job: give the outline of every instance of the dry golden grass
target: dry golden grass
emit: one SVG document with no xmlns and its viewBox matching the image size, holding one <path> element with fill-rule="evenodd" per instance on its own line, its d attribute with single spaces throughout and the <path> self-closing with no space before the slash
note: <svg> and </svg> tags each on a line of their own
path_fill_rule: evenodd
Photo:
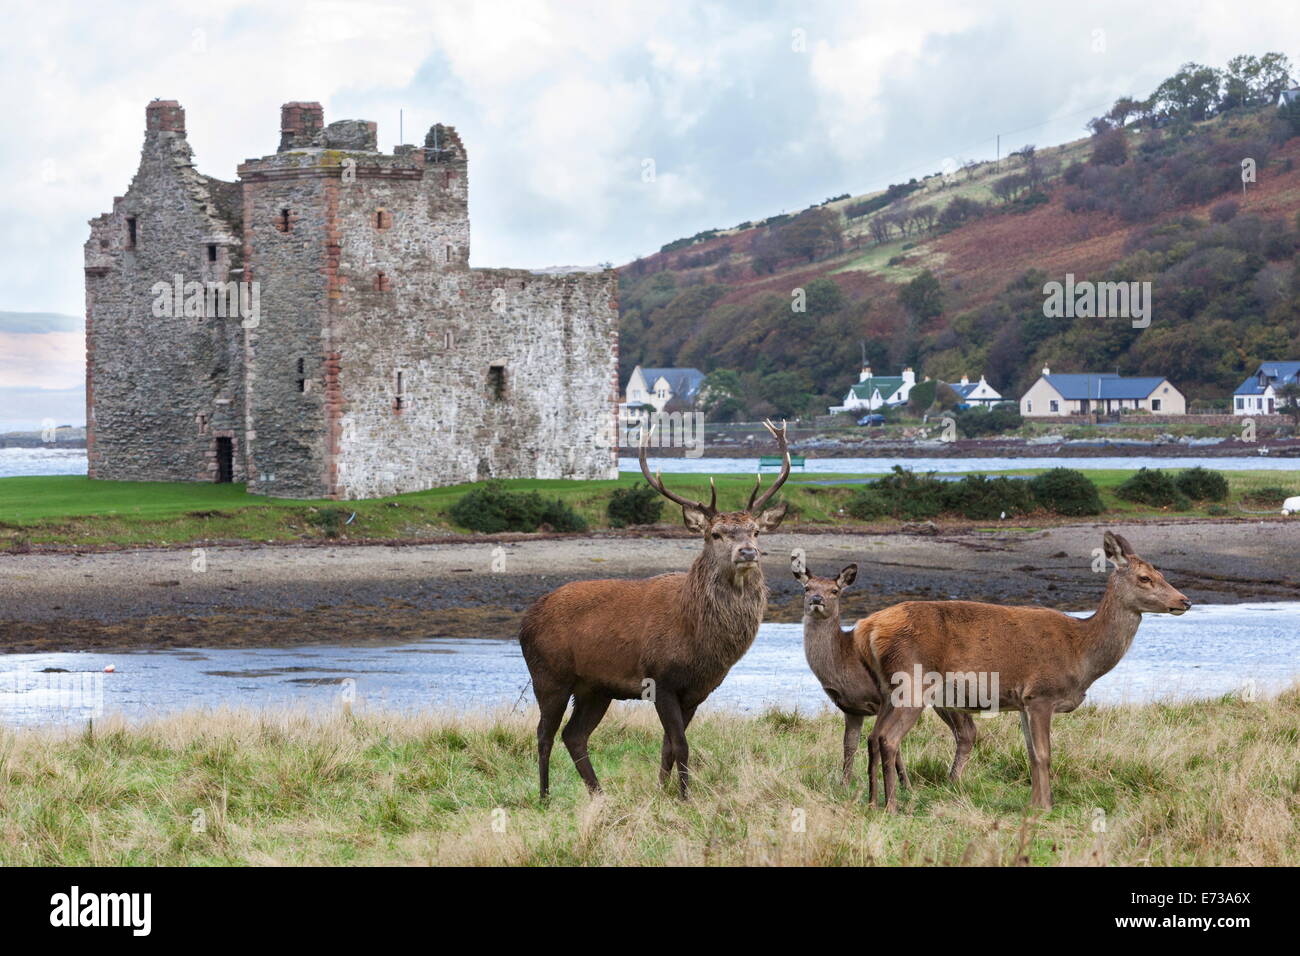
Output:
<svg viewBox="0 0 1300 956">
<path fill-rule="evenodd" d="M 0 733 L 0 862 L 6 865 L 385 864 L 619 865 L 632 864 L 888 865 L 895 864 L 1010 865 L 1295 864 L 1300 858 L 1299 689 L 1275 698 L 1080 710 L 1055 721 L 1055 810 L 1044 816 L 1027 816 L 1028 772 L 1015 715 L 979 721 L 981 740 L 962 783 L 945 781 L 952 743 L 941 723 L 927 714 L 903 745 L 915 786 L 892 817 L 866 805 L 862 790 L 839 785 L 840 718 L 773 711 L 757 717 L 704 713 L 690 729 L 695 792 L 685 804 L 656 785 L 660 730 L 649 706 L 617 705 L 592 739 L 594 762 L 607 793 L 593 800 L 586 795 L 561 745 L 552 756 L 553 795 L 548 806 L 537 801 L 533 719 L 526 715 L 464 716 L 279 712 L 191 712 L 134 726 L 108 719 L 89 731 L 11 730 Z M 856 777 L 865 780 L 865 750 Z"/>
</svg>

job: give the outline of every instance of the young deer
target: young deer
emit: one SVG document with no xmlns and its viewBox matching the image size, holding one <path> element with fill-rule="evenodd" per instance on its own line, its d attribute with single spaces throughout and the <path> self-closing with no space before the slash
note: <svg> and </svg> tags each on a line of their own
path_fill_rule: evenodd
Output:
<svg viewBox="0 0 1300 956">
<path fill-rule="evenodd" d="M 524 616 L 519 639 L 541 713 L 538 728 L 539 781 L 543 799 L 549 792 L 549 751 L 571 696 L 575 708 L 561 735 L 583 780 L 592 793 L 601 789 L 588 755 L 587 740 L 614 699 L 652 699 L 664 729 L 660 773 L 661 786 L 676 766 L 681 797 L 687 796 L 689 775 L 686 730 L 699 704 L 713 691 L 753 642 L 766 607 L 767 589 L 759 562 L 758 533 L 776 529 L 785 515 L 786 505 L 763 510 L 789 475 L 790 463 L 785 430 L 765 422 L 785 461 L 775 483 L 760 496 L 761 476 L 744 511 L 718 512 L 714 487 L 709 505 L 672 494 L 659 476 L 651 477 L 646 460 L 647 432 L 640 443 L 640 467 L 648 483 L 662 495 L 681 506 L 686 526 L 702 535 L 704 548 L 687 573 L 668 573 L 644 580 L 599 580 L 568 583 L 537 601 Z"/>
<path fill-rule="evenodd" d="M 901 603 L 865 618 L 854 629 L 854 645 L 864 661 L 868 662 L 882 687 L 892 687 L 919 674 L 997 677 L 998 709 L 1018 710 L 1031 766 L 1032 806 L 1050 810 L 1050 728 L 1053 714 L 1077 709 L 1094 681 L 1112 669 L 1130 648 L 1143 613 L 1183 614 L 1192 603 L 1147 562 L 1138 556 L 1122 536 L 1104 533 L 1104 554 L 1115 566 L 1097 611 L 1084 620 L 1042 607 L 1009 607 L 963 601 Z M 925 706 L 915 688 L 902 694 L 907 706 L 891 698 L 869 736 L 869 801 L 875 802 L 875 765 L 881 765 L 886 810 L 896 810 L 894 766 L 900 744 Z"/>
<path fill-rule="evenodd" d="M 804 587 L 803 621 L 805 658 L 831 701 L 845 714 L 842 783 L 849 784 L 864 717 L 878 715 L 884 700 L 875 676 L 856 652 L 852 631 L 844 631 L 840 626 L 839 594 L 856 580 L 857 564 L 849 564 L 834 578 L 814 576 L 807 572 L 802 551 L 794 551 L 791 557 L 792 574 Z M 956 743 L 956 755 L 949 774 L 951 780 L 958 779 L 966 765 L 977 736 L 974 718 L 962 711 L 938 708 L 937 713 L 952 730 Z M 898 772 L 904 786 L 911 787 L 901 756 L 896 754 Z"/>
</svg>

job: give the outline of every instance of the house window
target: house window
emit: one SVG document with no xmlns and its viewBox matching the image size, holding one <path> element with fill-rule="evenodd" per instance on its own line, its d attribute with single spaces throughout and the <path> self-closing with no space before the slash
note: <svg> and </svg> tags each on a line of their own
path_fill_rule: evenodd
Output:
<svg viewBox="0 0 1300 956">
<path fill-rule="evenodd" d="M 137 221 L 136 217 L 127 217 L 126 221 L 127 229 L 127 249 L 135 249 L 137 242 Z"/>
<path fill-rule="evenodd" d="M 214 244 L 208 244 L 207 249 L 208 262 L 217 262 L 217 246 Z"/>
<path fill-rule="evenodd" d="M 1244 401 L 1241 397 L 1235 398 L 1235 406 L 1237 410 L 1244 410 Z"/>
<path fill-rule="evenodd" d="M 1162 407 L 1162 399 L 1151 399 L 1151 407 L 1152 411 L 1160 411 Z"/>
<path fill-rule="evenodd" d="M 501 365 L 494 365 L 489 368 L 489 387 L 491 396 L 494 401 L 499 401 L 503 400 L 505 396 L 506 384 L 505 367 Z"/>
<path fill-rule="evenodd" d="M 1026 413 L 1032 413 L 1033 409 L 1033 405 L 1032 400 L 1026 400 Z"/>
<path fill-rule="evenodd" d="M 1059 412 L 1059 402 L 1056 400 L 1049 400 L 1049 410 L 1052 412 Z"/>
<path fill-rule="evenodd" d="M 296 364 L 297 378 L 297 388 L 300 393 L 305 392 L 305 386 L 306 382 L 305 373 L 305 360 L 299 357 Z"/>
</svg>

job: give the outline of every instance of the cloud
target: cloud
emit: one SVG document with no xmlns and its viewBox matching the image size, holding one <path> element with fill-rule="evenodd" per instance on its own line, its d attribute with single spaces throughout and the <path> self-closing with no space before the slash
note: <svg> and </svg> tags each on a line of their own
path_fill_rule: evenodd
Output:
<svg viewBox="0 0 1300 956">
<path fill-rule="evenodd" d="M 473 265 L 527 266 L 628 260 L 679 237 L 939 170 L 944 159 L 992 156 L 1000 132 L 1003 149 L 1079 136 L 1090 111 L 1125 93 L 1144 93 L 1186 59 L 1220 65 L 1234 52 L 1265 52 L 1300 30 L 1300 11 L 1281 1 L 1254 4 L 1248 17 L 1209 5 L 1104 0 L 1087 6 L 995 0 L 977 7 L 956 1 L 860 0 L 607 3 L 564 0 L 267 3 L 262 0 L 104 0 L 90 7 L 72 0 L 45 0 L 8 11 L 0 52 L 6 107 L 0 115 L 0 199 L 4 268 L 0 273 L 0 308 L 80 313 L 83 306 L 82 249 L 91 219 L 126 189 L 137 165 L 145 105 L 152 97 L 178 98 L 186 108 L 190 139 L 203 172 L 231 179 L 239 161 L 276 148 L 279 104 L 294 99 L 320 99 L 328 119 L 376 119 L 385 149 L 397 142 L 400 110 L 407 142 L 418 142 L 434 121 L 457 125 L 469 151 Z M 641 177 L 645 158 L 656 162 L 653 183 Z"/>
</svg>

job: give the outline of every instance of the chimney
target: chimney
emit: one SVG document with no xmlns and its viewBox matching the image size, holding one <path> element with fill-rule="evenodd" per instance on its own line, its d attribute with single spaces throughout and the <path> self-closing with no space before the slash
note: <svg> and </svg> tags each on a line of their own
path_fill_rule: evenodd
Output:
<svg viewBox="0 0 1300 956">
<path fill-rule="evenodd" d="M 964 386 L 969 384 L 969 380 L 967 375 L 964 373 L 961 379 L 960 384 Z"/>
<path fill-rule="evenodd" d="M 863 365 L 860 373 L 859 382 L 866 381 L 872 377 L 872 371 L 870 365 Z"/>
<path fill-rule="evenodd" d="M 911 385 L 915 385 L 916 381 L 914 370 L 909 367 L 903 369 L 902 373 L 902 377 L 904 384 Z"/>
<path fill-rule="evenodd" d="M 1046 364 L 1042 370 L 1042 376 L 1047 376 L 1051 374 L 1050 369 Z"/>
<path fill-rule="evenodd" d="M 146 132 L 175 132 L 183 135 L 185 131 L 185 115 L 184 110 L 177 101 L 155 99 L 146 106 Z"/>
<path fill-rule="evenodd" d="M 323 130 L 323 107 L 317 102 L 292 101 L 281 106 L 281 138 L 278 151 L 282 152 L 296 148 L 312 147 L 315 136 Z"/>
</svg>

